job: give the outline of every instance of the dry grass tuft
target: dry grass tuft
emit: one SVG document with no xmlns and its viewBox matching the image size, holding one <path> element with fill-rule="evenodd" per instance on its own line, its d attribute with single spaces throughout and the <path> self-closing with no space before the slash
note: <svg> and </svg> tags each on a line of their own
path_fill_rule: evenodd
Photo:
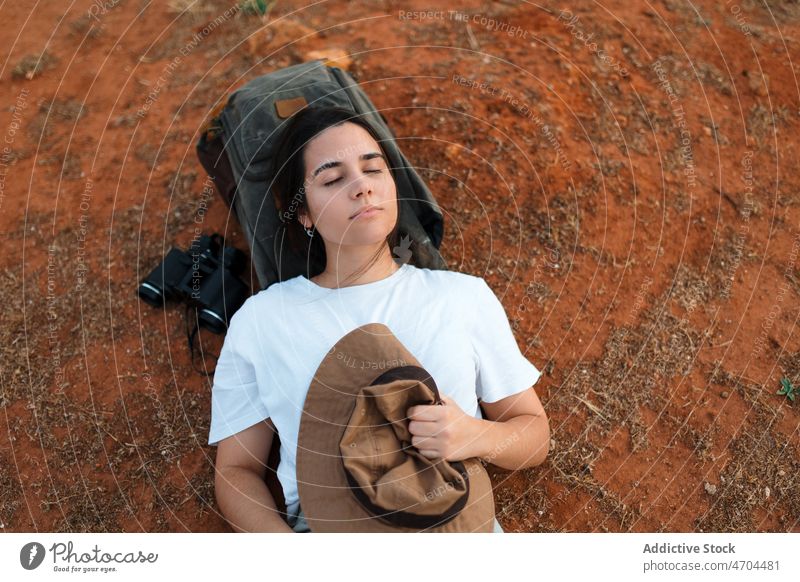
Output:
<svg viewBox="0 0 800 582">
<path fill-rule="evenodd" d="M 718 361 L 714 370 L 710 375 L 710 381 L 736 390 L 751 407 L 749 413 L 743 420 L 738 434 L 727 447 L 730 460 L 720 475 L 719 484 L 709 511 L 695 520 L 699 531 L 740 532 L 760 531 L 754 517 L 755 510 L 762 509 L 771 515 L 779 515 L 778 519 L 788 533 L 800 520 L 800 465 L 797 447 L 793 441 L 775 430 L 775 425 L 782 415 L 775 402 L 774 390 L 753 383 L 725 371 Z M 800 358 L 800 353 L 796 353 L 785 361 L 797 363 Z"/>
<path fill-rule="evenodd" d="M 705 335 L 691 327 L 687 319 L 674 316 L 666 308 L 666 292 L 641 317 L 638 325 L 613 329 L 605 345 L 602 357 L 598 361 L 578 363 L 567 379 L 547 405 L 552 414 L 563 417 L 573 414 L 587 418 L 580 434 L 553 434 L 556 442 L 570 445 L 552 448 L 549 460 L 556 472 L 558 480 L 591 493 L 609 515 L 617 521 L 619 530 L 624 530 L 634 522 L 638 513 L 634 508 L 626 506 L 617 495 L 608 492 L 592 473 L 593 464 L 603 451 L 594 443 L 607 441 L 608 434 L 623 427 L 629 430 L 631 452 L 641 451 L 648 447 L 647 429 L 640 414 L 641 406 L 662 411 L 671 398 L 666 388 L 672 379 L 689 375 Z M 678 436 L 696 449 L 702 457 L 711 447 L 710 436 L 701 434 L 688 426 L 680 430 Z M 688 305 L 703 295 L 690 285 L 673 292 L 672 301 Z"/>
<path fill-rule="evenodd" d="M 9 420 L 9 442 L 30 445 L 41 455 L 38 459 L 24 458 L 20 472 L 33 475 L 23 486 L 39 501 L 44 524 L 37 519 L 36 527 L 49 531 L 122 531 L 124 520 L 146 519 L 147 513 L 136 505 L 149 491 L 160 516 L 149 527 L 159 531 L 171 529 L 164 516 L 181 511 L 204 514 L 211 499 L 212 469 L 207 463 L 176 483 L 174 467 L 205 444 L 208 427 L 209 407 L 197 387 L 176 387 L 172 380 L 162 386 L 130 372 L 114 381 L 111 354 L 97 349 L 139 335 L 141 324 L 137 318 L 136 277 L 129 274 L 139 256 L 151 268 L 161 257 L 161 248 L 137 249 L 139 213 L 133 211 L 116 214 L 112 239 L 111 261 L 122 261 L 126 275 L 108 279 L 107 265 L 89 264 L 84 286 L 76 291 L 75 260 L 76 231 L 64 227 L 53 237 L 44 226 L 52 217 L 29 215 L 28 230 L 10 233 L 9 239 L 26 240 L 27 265 L 42 265 L 35 269 L 26 268 L 24 283 L 19 268 L 6 269 L 0 281 L 0 289 L 7 303 L 0 335 L 0 357 L 4 363 L 0 407 L 14 411 Z M 13 462 L 4 455 L 0 464 L 0 520 L 8 530 L 19 526 L 22 496 Z M 171 361 L 159 333 L 143 333 L 148 366 L 153 378 L 187 377 L 189 368 Z M 95 360 L 101 353 L 109 368 L 93 367 L 91 394 L 86 381 L 84 350 Z M 184 327 L 181 319 L 170 337 L 180 338 Z M 176 498 L 164 499 L 162 493 L 172 487 Z M 91 254 L 102 259 L 105 249 Z M 108 397 L 117 392 L 121 395 L 112 402 Z"/>
<path fill-rule="evenodd" d="M 32 80 L 46 70 L 54 67 L 58 60 L 45 50 L 40 54 L 30 54 L 23 57 L 12 70 L 12 78 L 17 79 L 23 79 Z"/>
</svg>

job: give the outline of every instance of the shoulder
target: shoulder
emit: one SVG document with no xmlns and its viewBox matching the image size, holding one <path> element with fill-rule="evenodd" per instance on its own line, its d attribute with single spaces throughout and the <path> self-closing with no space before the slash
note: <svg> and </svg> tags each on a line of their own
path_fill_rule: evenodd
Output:
<svg viewBox="0 0 800 582">
<path fill-rule="evenodd" d="M 460 305 L 466 304 L 474 306 L 476 301 L 483 302 L 492 291 L 482 277 L 456 271 L 421 268 L 414 267 L 416 276 L 423 286 L 433 291 L 438 295 L 447 297 Z"/>
<path fill-rule="evenodd" d="M 246 333 L 251 327 L 254 321 L 262 318 L 265 313 L 269 313 L 276 305 L 275 301 L 279 293 L 276 288 L 279 284 L 276 283 L 265 289 L 260 290 L 248 297 L 232 316 L 229 324 L 228 333 Z"/>
<path fill-rule="evenodd" d="M 454 285 L 462 289 L 475 289 L 485 284 L 484 278 L 456 271 L 413 267 L 419 278 L 432 284 L 452 286 Z"/>
<path fill-rule="evenodd" d="M 449 270 L 433 270 L 425 268 L 423 269 L 417 269 L 424 277 L 431 281 L 441 285 L 450 287 L 462 292 L 466 291 L 479 292 L 489 289 L 487 284 L 482 277 L 461 272 Z"/>
<path fill-rule="evenodd" d="M 278 303 L 296 295 L 300 281 L 300 277 L 296 277 L 285 281 L 275 282 L 265 289 L 261 289 L 248 298 L 242 306 L 241 310 L 248 309 L 251 315 L 269 309 L 274 308 Z"/>
</svg>

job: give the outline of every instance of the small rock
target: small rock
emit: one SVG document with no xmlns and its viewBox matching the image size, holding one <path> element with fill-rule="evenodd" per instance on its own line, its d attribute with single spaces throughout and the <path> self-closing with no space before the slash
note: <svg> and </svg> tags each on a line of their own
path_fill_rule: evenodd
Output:
<svg viewBox="0 0 800 582">
<path fill-rule="evenodd" d="M 445 154 L 448 159 L 454 160 L 458 158 L 461 152 L 462 148 L 456 143 L 451 143 L 453 144 L 448 145 L 445 150 Z"/>
<path fill-rule="evenodd" d="M 771 491 L 769 487 L 767 485 L 764 489 L 765 498 L 768 499 L 770 496 Z"/>
<path fill-rule="evenodd" d="M 781 477 L 785 476 L 786 472 L 782 469 L 778 471 L 778 476 L 782 476 Z"/>
<path fill-rule="evenodd" d="M 352 60 L 346 51 L 342 49 L 334 48 L 330 49 L 313 51 L 308 52 L 305 57 L 305 61 L 311 61 L 321 59 L 323 60 L 326 66 L 334 66 L 347 71 L 352 63 Z"/>
<path fill-rule="evenodd" d="M 729 392 L 725 391 L 724 390 L 721 394 L 721 397 L 724 398 L 728 398 L 729 396 Z"/>
<path fill-rule="evenodd" d="M 717 489 L 716 486 L 710 483 L 706 482 L 704 485 L 705 491 L 710 495 L 715 495 Z"/>
</svg>

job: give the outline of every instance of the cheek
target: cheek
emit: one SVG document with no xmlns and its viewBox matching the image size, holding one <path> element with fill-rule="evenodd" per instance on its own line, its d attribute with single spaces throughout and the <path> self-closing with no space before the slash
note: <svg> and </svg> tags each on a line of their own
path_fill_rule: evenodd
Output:
<svg viewBox="0 0 800 582">
<path fill-rule="evenodd" d="M 332 188 L 330 192 L 321 191 L 309 192 L 308 201 L 312 216 L 320 231 L 331 236 L 341 233 L 346 229 L 349 222 L 349 215 L 354 205 L 343 192 L 335 192 Z"/>
<path fill-rule="evenodd" d="M 396 184 L 391 178 L 387 177 L 383 193 L 382 202 L 387 210 L 391 209 L 392 214 L 397 214 L 397 195 Z"/>
<path fill-rule="evenodd" d="M 390 197 L 390 201 L 387 205 L 387 207 L 390 211 L 395 220 L 398 216 L 399 210 L 399 202 L 396 191 L 392 188 L 392 196 Z"/>
<path fill-rule="evenodd" d="M 306 199 L 308 207 L 312 216 L 317 220 L 326 221 L 330 221 L 331 215 L 335 209 L 337 204 L 337 197 L 333 191 L 328 191 L 323 187 L 310 189 L 307 192 Z"/>
</svg>

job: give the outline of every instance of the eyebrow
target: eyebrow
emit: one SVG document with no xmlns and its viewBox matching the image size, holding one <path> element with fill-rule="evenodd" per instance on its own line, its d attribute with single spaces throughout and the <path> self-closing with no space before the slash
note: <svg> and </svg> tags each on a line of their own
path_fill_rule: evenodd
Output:
<svg viewBox="0 0 800 582">
<path fill-rule="evenodd" d="M 312 180 L 315 179 L 318 174 L 327 169 L 343 165 L 341 161 L 327 161 L 318 167 L 313 173 L 311 177 Z M 378 152 L 370 152 L 360 156 L 359 160 L 368 160 L 376 158 L 380 158 L 384 160 L 388 164 L 387 160 L 383 154 Z"/>
</svg>

